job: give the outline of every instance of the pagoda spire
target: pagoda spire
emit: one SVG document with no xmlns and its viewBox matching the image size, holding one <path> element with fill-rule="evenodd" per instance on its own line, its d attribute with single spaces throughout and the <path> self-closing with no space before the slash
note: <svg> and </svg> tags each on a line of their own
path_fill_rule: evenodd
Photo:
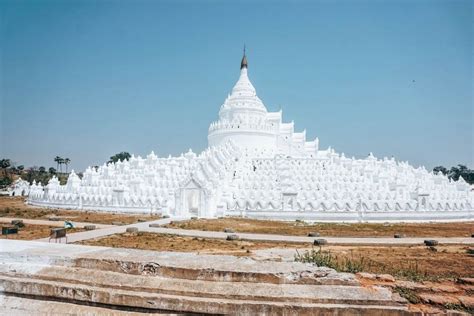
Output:
<svg viewBox="0 0 474 316">
<path fill-rule="evenodd" d="M 243 57 L 241 61 L 241 65 L 240 69 L 246 68 L 246 69 L 248 68 L 248 64 L 246 56 L 246 47 L 244 43 L 243 56 Z"/>
</svg>

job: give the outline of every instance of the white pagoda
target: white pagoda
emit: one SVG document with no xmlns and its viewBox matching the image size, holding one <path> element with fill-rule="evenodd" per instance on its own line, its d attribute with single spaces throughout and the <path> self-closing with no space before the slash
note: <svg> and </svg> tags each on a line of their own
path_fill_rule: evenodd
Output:
<svg viewBox="0 0 474 316">
<path fill-rule="evenodd" d="M 45 186 L 35 183 L 30 187 L 28 202 L 35 205 L 76 209 L 122 212 L 156 212 L 171 216 L 193 216 L 211 218 L 221 216 L 240 216 L 286 220 L 299 219 L 313 221 L 375 222 L 468 220 L 474 218 L 474 192 L 462 178 L 455 183 L 443 175 L 430 172 L 423 167 L 415 168 L 407 163 L 385 158 L 379 160 L 371 154 L 365 159 L 348 158 L 332 149 L 319 150 L 319 139 L 307 141 L 305 132 L 294 132 L 294 123 L 283 123 L 282 112 L 268 112 L 249 79 L 247 58 L 244 53 L 240 69 L 240 77 L 221 107 L 218 120 L 210 124 L 208 136 L 209 147 L 199 154 L 189 151 L 177 157 L 158 158 L 153 152 L 144 158 L 132 156 L 130 160 L 106 164 L 98 168 L 87 168 L 81 180 L 72 170 L 66 185 L 61 186 L 55 177 Z"/>
</svg>

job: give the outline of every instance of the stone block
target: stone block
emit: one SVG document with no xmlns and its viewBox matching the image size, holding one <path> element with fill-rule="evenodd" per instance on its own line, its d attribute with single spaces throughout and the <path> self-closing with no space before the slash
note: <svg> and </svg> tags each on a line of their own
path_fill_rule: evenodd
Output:
<svg viewBox="0 0 474 316">
<path fill-rule="evenodd" d="M 228 236 L 227 234 L 226 240 L 231 241 L 237 240 L 239 239 L 238 235 L 234 234 L 229 234 Z"/>
<path fill-rule="evenodd" d="M 438 241 L 436 240 L 425 240 L 424 243 L 426 246 L 436 246 L 438 245 Z"/>
<path fill-rule="evenodd" d="M 145 222 L 148 220 L 146 219 L 141 218 L 137 219 L 137 222 Z"/>
<path fill-rule="evenodd" d="M 136 227 L 127 227 L 126 230 L 127 233 L 136 233 L 140 230 Z"/>
<path fill-rule="evenodd" d="M 114 225 L 119 226 L 124 224 L 121 222 L 115 221 L 110 224 Z"/>
<path fill-rule="evenodd" d="M 319 237 L 320 235 L 320 233 L 316 232 L 310 232 L 306 235 L 309 237 Z"/>
<path fill-rule="evenodd" d="M 396 233 L 395 235 L 394 233 L 394 238 L 405 238 L 406 236 L 407 235 L 403 234 Z"/>
<path fill-rule="evenodd" d="M 459 300 L 456 298 L 452 296 L 434 294 L 422 293 L 418 295 L 420 296 L 419 297 L 424 303 L 440 305 L 446 306 L 444 305 L 450 305 L 455 304 L 453 305 L 459 304 Z"/>
<path fill-rule="evenodd" d="M 472 296 L 459 296 L 456 298 L 458 298 L 462 305 L 463 306 L 466 308 L 470 309 L 474 309 L 474 297 Z"/>
<path fill-rule="evenodd" d="M 317 246 L 326 245 L 328 243 L 326 239 L 315 239 L 314 241 L 314 245 L 319 245 Z"/>
<path fill-rule="evenodd" d="M 376 277 L 376 279 L 384 282 L 395 282 L 395 278 L 391 275 L 387 274 L 377 274 Z"/>
<path fill-rule="evenodd" d="M 26 225 L 23 222 L 23 220 L 13 220 L 12 219 L 11 224 L 20 228 L 24 227 Z"/>
<path fill-rule="evenodd" d="M 358 277 L 367 279 L 374 280 L 376 279 L 376 275 L 371 273 L 361 272 L 355 274 L 358 276 Z"/>
<path fill-rule="evenodd" d="M 88 231 L 92 230 L 95 230 L 96 228 L 96 226 L 94 225 L 85 225 L 84 228 L 86 230 L 90 230 Z"/>
<path fill-rule="evenodd" d="M 470 278 L 464 277 L 466 278 L 460 278 L 459 277 L 458 282 L 463 284 L 474 285 L 474 278 Z"/>
<path fill-rule="evenodd" d="M 226 233 L 235 233 L 235 231 L 231 228 L 225 228 L 224 231 Z"/>
</svg>

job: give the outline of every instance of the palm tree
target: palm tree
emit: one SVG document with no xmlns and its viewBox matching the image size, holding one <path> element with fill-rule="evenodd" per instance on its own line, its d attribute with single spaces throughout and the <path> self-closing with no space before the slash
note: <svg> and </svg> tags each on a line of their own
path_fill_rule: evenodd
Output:
<svg viewBox="0 0 474 316">
<path fill-rule="evenodd" d="M 66 174 L 68 171 L 68 164 L 69 164 L 71 160 L 69 158 L 65 158 L 64 161 L 65 166 L 66 164 Z"/>
<path fill-rule="evenodd" d="M 62 158 L 60 156 L 56 156 L 54 159 L 54 162 L 58 163 L 57 164 L 57 168 L 55 169 L 59 170 L 59 168 L 60 162 Z"/>
<path fill-rule="evenodd" d="M 61 174 L 62 172 L 62 166 L 65 162 L 65 159 L 64 158 L 60 158 L 59 162 L 60 172 Z"/>
</svg>

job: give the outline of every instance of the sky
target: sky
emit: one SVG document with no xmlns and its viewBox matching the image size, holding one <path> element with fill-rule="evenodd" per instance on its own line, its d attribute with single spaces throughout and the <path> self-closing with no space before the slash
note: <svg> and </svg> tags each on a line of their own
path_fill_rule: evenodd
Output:
<svg viewBox="0 0 474 316">
<path fill-rule="evenodd" d="M 319 137 L 321 148 L 331 147 L 347 156 L 364 157 L 370 152 L 381 159 L 385 156 L 432 168 L 438 165 L 449 167 L 461 163 L 474 169 L 473 38 L 473 1 L 450 0 L 292 1 L 20 1 L 0 0 L 0 158 L 9 158 L 18 165 L 55 167 L 54 156 L 71 158 L 70 169 L 83 170 L 89 165 L 101 165 L 117 152 L 124 151 L 144 156 L 153 150 L 160 156 L 177 155 L 191 148 L 197 153 L 206 148 L 208 125 L 216 119 L 221 105 L 238 78 L 243 45 L 247 47 L 250 80 L 269 111 L 283 110 L 283 119 L 288 122 L 294 120 L 297 132 L 306 129 L 309 140 Z"/>
</svg>

